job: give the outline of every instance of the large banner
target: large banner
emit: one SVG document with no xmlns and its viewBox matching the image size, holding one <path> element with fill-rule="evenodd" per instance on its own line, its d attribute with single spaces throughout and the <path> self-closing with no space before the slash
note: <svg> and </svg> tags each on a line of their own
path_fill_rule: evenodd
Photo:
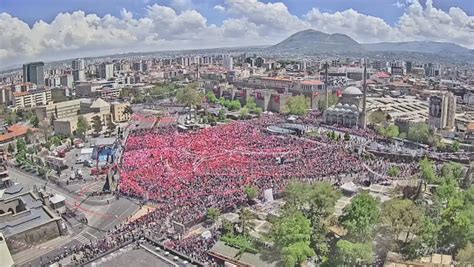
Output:
<svg viewBox="0 0 474 267">
<path fill-rule="evenodd" d="M 271 189 L 267 189 L 265 190 L 264 191 L 264 198 L 266 202 L 272 202 L 274 200 L 273 197 L 273 190 Z"/>
</svg>

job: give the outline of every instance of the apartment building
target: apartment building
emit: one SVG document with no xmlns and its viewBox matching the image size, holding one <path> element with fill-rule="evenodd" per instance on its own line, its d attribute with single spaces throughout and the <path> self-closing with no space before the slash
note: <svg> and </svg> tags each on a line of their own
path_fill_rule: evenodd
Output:
<svg viewBox="0 0 474 267">
<path fill-rule="evenodd" d="M 47 89 L 45 90 L 33 90 L 25 92 L 17 92 L 13 93 L 13 101 L 12 105 L 16 108 L 33 108 L 37 106 L 46 105 L 50 102 L 52 101 L 52 99 L 51 90 Z"/>
<path fill-rule="evenodd" d="M 86 99 L 76 99 L 74 100 L 67 101 L 46 105 L 40 106 L 35 108 L 35 112 L 39 120 L 46 120 L 57 119 L 61 119 L 73 116 L 80 114 L 81 106 L 81 102 Z"/>
<path fill-rule="evenodd" d="M 124 113 L 128 106 L 129 108 L 131 104 L 124 102 L 125 103 L 113 102 L 111 106 L 111 110 L 112 116 L 114 122 L 124 122 L 129 120 L 130 118 L 130 114 L 128 113 Z"/>
</svg>

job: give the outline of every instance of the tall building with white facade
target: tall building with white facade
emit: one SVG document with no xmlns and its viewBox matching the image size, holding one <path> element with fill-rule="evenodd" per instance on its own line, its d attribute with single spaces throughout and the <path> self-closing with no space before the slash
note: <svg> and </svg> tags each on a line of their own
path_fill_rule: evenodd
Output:
<svg viewBox="0 0 474 267">
<path fill-rule="evenodd" d="M 72 68 L 73 80 L 74 82 L 79 81 L 84 81 L 85 79 L 85 63 L 84 59 L 76 59 L 72 61 Z"/>
<path fill-rule="evenodd" d="M 101 63 L 99 66 L 99 78 L 101 78 L 107 80 L 111 79 L 113 77 L 114 73 L 114 64 L 110 63 Z"/>
<path fill-rule="evenodd" d="M 233 70 L 233 60 L 232 56 L 228 55 L 224 55 L 223 58 L 223 67 L 228 70 Z"/>
<path fill-rule="evenodd" d="M 454 129 L 455 125 L 456 99 L 456 98 L 452 92 L 442 92 L 442 93 L 430 96 L 429 103 L 429 114 L 428 121 L 431 127 L 436 129 L 445 130 L 449 130 Z"/>
</svg>

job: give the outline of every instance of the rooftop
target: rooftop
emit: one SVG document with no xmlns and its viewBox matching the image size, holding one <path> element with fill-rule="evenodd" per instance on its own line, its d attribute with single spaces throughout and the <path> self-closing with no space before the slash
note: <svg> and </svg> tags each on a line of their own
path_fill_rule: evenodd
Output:
<svg viewBox="0 0 474 267">
<path fill-rule="evenodd" d="M 2 199 L 0 199 L 0 208 L 4 202 L 19 201 L 23 202 L 25 206 L 25 210 L 16 213 L 12 215 L 10 214 L 2 214 L 0 217 L 0 230 L 6 237 L 21 233 L 49 222 L 53 220 L 60 220 L 56 215 L 43 205 L 42 201 L 37 198 L 30 192 L 26 192 L 23 190 L 12 195 L 3 194 Z"/>
<path fill-rule="evenodd" d="M 324 85 L 324 82 L 323 82 L 319 80 L 305 80 L 301 81 L 301 84 L 306 85 Z"/>
</svg>

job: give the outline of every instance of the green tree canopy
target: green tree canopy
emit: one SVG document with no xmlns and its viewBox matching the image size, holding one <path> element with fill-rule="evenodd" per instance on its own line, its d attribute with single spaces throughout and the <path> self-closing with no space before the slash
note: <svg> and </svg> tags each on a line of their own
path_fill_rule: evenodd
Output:
<svg viewBox="0 0 474 267">
<path fill-rule="evenodd" d="M 305 217 L 302 212 L 294 209 L 289 209 L 284 211 L 280 217 L 273 222 L 270 234 L 276 245 L 280 250 L 285 266 L 290 266 L 292 267 L 305 261 L 307 258 L 315 255 L 314 251 L 310 248 L 311 228 L 310 220 Z"/>
<path fill-rule="evenodd" d="M 30 120 L 31 125 L 36 128 L 37 127 L 39 126 L 39 120 L 37 116 L 35 115 L 33 115 Z"/>
<path fill-rule="evenodd" d="M 211 103 L 215 104 L 219 102 L 219 101 L 216 97 L 214 93 L 212 91 L 208 91 L 206 94 L 206 100 L 210 103 Z"/>
<path fill-rule="evenodd" d="M 181 88 L 177 89 L 176 98 L 178 102 L 186 106 L 191 107 L 200 106 L 202 103 L 204 99 L 203 95 L 196 90 L 196 86 L 190 85 L 187 86 L 183 88 Z"/>
<path fill-rule="evenodd" d="M 283 112 L 295 115 L 306 115 L 308 112 L 309 107 L 309 103 L 308 99 L 304 96 L 300 95 L 296 96 L 292 96 L 288 98 Z"/>
<path fill-rule="evenodd" d="M 242 208 L 239 213 L 240 222 L 240 226 L 242 230 L 242 233 L 244 236 L 247 235 L 254 229 L 255 225 L 254 221 L 253 220 L 255 216 L 254 215 L 248 208 Z"/>
<path fill-rule="evenodd" d="M 375 226 L 378 222 L 379 218 L 379 205 L 378 201 L 374 198 L 367 192 L 362 192 L 353 198 L 350 205 L 345 208 L 341 217 L 340 216 L 340 221 L 343 226 L 348 232 L 348 234 L 351 238 L 353 240 L 357 242 L 365 242 L 372 239 L 374 234 Z"/>
<path fill-rule="evenodd" d="M 394 124 L 391 124 L 387 126 L 381 125 L 377 126 L 376 129 L 377 133 L 381 135 L 389 138 L 393 138 L 399 136 L 399 130 L 398 126 Z"/>
<path fill-rule="evenodd" d="M 98 134 L 102 131 L 103 127 L 101 117 L 97 115 L 92 118 L 92 127 L 95 133 Z"/>
<path fill-rule="evenodd" d="M 474 264 L 474 246 L 470 241 L 468 244 L 457 253 L 456 260 L 461 266 L 469 266 L 469 264 Z"/>
<path fill-rule="evenodd" d="M 17 138 L 16 146 L 17 152 L 24 151 L 26 151 L 26 146 L 27 148 L 26 141 L 22 138 L 18 139 Z"/>
<path fill-rule="evenodd" d="M 349 241 L 345 240 L 339 240 L 336 245 L 337 261 L 339 266 L 357 266 L 363 264 L 369 264 L 373 262 L 373 258 L 374 254 L 372 246 L 370 243 L 353 243 Z"/>
<path fill-rule="evenodd" d="M 453 142 L 451 146 L 452 151 L 456 152 L 459 151 L 460 147 L 460 143 L 456 140 L 454 141 Z"/>
<path fill-rule="evenodd" d="M 220 211 L 216 208 L 210 207 L 212 208 L 208 208 L 207 213 L 207 218 L 215 222 L 218 218 L 220 215 Z"/>
<path fill-rule="evenodd" d="M 272 238 L 279 247 L 287 247 L 293 244 L 300 242 L 307 242 L 309 245 L 311 234 L 311 225 L 310 220 L 305 217 L 302 212 L 294 209 L 289 209 L 283 211 L 282 215 L 272 224 L 271 234 Z"/>
<path fill-rule="evenodd" d="M 254 186 L 245 186 L 244 190 L 246 194 L 248 199 L 255 199 L 258 195 L 258 188 L 257 188 Z"/>
<path fill-rule="evenodd" d="M 324 94 L 318 101 L 318 106 L 319 110 L 323 112 L 324 111 L 329 107 L 330 107 L 334 105 L 338 102 L 338 98 L 336 94 L 332 93 L 329 93 L 328 96 L 328 107 L 326 107 L 326 97 Z"/>
<path fill-rule="evenodd" d="M 309 258 L 313 256 L 315 256 L 315 252 L 310 248 L 309 243 L 310 242 L 297 242 L 283 248 L 281 252 L 283 258 L 283 262 L 286 267 L 291 267 L 298 266 Z"/>
<path fill-rule="evenodd" d="M 430 136 L 430 133 L 429 128 L 427 124 L 423 122 L 419 122 L 415 123 L 409 127 L 407 135 L 407 139 L 408 139 L 415 142 L 423 143 L 427 143 Z"/>
<path fill-rule="evenodd" d="M 87 120 L 82 116 L 79 116 L 78 118 L 76 130 L 76 135 L 82 138 L 86 137 L 85 136 L 85 134 L 89 128 L 89 124 Z"/>
<path fill-rule="evenodd" d="M 437 181 L 438 180 L 433 162 L 429 160 L 429 159 L 425 157 L 419 162 L 421 173 L 421 179 L 425 181 L 427 183 L 433 183 Z"/>
<path fill-rule="evenodd" d="M 107 126 L 107 130 L 111 132 L 114 132 L 116 128 L 116 124 L 111 121 L 108 121 Z"/>
<path fill-rule="evenodd" d="M 402 233 L 406 235 L 404 239 L 406 243 L 410 234 L 418 234 L 423 226 L 423 212 L 413 201 L 406 199 L 392 199 L 387 201 L 382 204 L 381 217 L 381 225 L 388 230 L 387 232 L 392 236 L 392 240 L 396 242 L 400 238 Z"/>
<path fill-rule="evenodd" d="M 376 110 L 372 112 L 371 112 L 368 118 L 370 123 L 374 124 L 378 124 L 383 123 L 387 121 L 387 114 L 381 110 Z"/>
<path fill-rule="evenodd" d="M 387 176 L 393 177 L 397 177 L 400 173 L 400 168 L 397 166 L 391 166 L 388 170 L 387 174 L 389 175 Z"/>
</svg>

